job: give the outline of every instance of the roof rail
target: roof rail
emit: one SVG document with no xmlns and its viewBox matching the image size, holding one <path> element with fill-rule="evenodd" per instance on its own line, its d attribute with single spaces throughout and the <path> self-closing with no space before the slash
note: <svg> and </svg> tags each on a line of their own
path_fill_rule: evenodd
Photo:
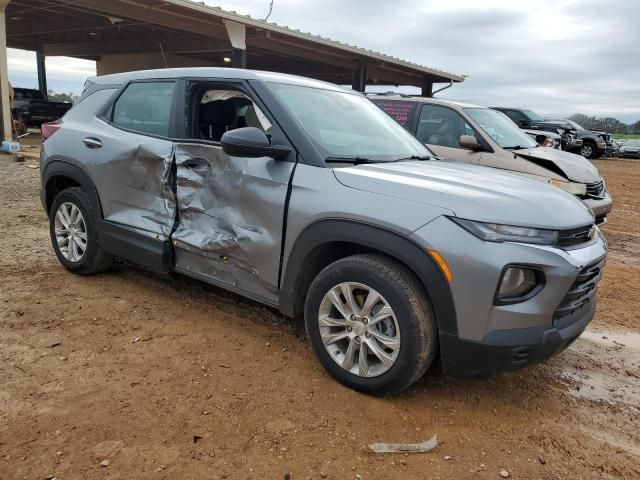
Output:
<svg viewBox="0 0 640 480">
<path fill-rule="evenodd" d="M 387 91 L 385 92 L 364 92 L 365 97 L 366 96 L 399 96 L 405 98 L 409 98 L 413 96 L 413 95 L 406 94 L 398 92 L 391 91 Z"/>
</svg>

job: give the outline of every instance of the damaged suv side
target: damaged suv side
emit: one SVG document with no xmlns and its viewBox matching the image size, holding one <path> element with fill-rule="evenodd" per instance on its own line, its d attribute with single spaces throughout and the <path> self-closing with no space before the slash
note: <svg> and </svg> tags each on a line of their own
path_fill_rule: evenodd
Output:
<svg viewBox="0 0 640 480">
<path fill-rule="evenodd" d="M 89 81 L 79 103 L 58 123 L 47 127 L 41 155 L 42 201 L 49 218 L 52 246 L 63 267 L 82 275 L 106 270 L 116 256 L 162 272 L 175 271 L 244 295 L 293 317 L 304 316 L 309 339 L 320 362 L 334 378 L 359 391 L 378 394 L 401 391 L 421 377 L 439 353 L 445 372 L 454 374 L 483 373 L 512 369 L 550 357 L 578 337 L 594 315 L 596 290 L 607 249 L 590 211 L 572 195 L 547 185 L 481 167 L 430 161 L 429 150 L 363 96 L 326 83 L 280 74 L 229 69 L 206 68 L 147 71 L 98 77 Z"/>
</svg>

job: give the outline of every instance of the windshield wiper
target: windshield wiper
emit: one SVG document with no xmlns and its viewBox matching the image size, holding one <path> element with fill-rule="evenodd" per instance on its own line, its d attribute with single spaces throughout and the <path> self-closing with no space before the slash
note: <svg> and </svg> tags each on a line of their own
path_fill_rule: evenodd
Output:
<svg viewBox="0 0 640 480">
<path fill-rule="evenodd" d="M 325 158 L 325 163 L 350 163 L 356 165 L 360 164 L 375 163 L 379 163 L 381 162 L 364 157 L 350 157 L 330 156 Z"/>
<path fill-rule="evenodd" d="M 393 161 L 401 161 L 416 160 L 420 160 L 422 161 L 435 159 L 435 157 L 431 155 L 410 155 L 412 156 L 404 157 L 400 158 Z"/>
</svg>

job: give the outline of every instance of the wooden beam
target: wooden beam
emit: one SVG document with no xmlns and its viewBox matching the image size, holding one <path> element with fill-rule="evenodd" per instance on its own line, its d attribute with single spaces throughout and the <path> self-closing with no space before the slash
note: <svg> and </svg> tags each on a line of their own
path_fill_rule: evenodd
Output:
<svg viewBox="0 0 640 480">
<path fill-rule="evenodd" d="M 214 22 L 206 20 L 204 15 L 185 15 L 174 12 L 170 12 L 142 5 L 133 1 L 113 0 L 68 0 L 69 4 L 85 7 L 95 12 L 110 16 L 164 26 L 172 29 L 224 39 L 228 38 L 224 25 L 220 22 Z"/>
<path fill-rule="evenodd" d="M 165 53 L 173 53 L 177 54 L 184 53 L 225 52 L 231 53 L 231 47 L 228 40 L 192 37 L 156 37 L 136 39 L 120 40 L 94 41 L 75 43 L 52 43 L 43 45 L 43 52 L 49 56 L 96 56 L 110 54 L 143 53 L 156 52 L 160 51 L 160 42 Z"/>
</svg>

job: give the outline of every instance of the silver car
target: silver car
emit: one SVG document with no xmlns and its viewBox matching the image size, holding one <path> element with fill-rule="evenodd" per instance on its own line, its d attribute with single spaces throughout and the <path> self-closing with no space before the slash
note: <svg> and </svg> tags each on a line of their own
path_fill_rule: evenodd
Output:
<svg viewBox="0 0 640 480">
<path fill-rule="evenodd" d="M 446 374 L 481 374 L 518 368 L 558 353 L 580 335 L 594 315 L 596 290 L 605 260 L 606 246 L 589 209 L 572 194 L 540 182 L 479 166 L 432 161 L 429 150 L 362 95 L 331 84 L 288 75 L 221 68 L 196 68 L 134 72 L 90 79 L 78 104 L 58 123 L 45 125 L 41 161 L 43 206 L 49 217 L 52 246 L 63 267 L 82 276 L 106 270 L 118 256 L 160 272 L 174 271 L 244 295 L 293 317 L 304 317 L 310 343 L 329 374 L 354 389 L 373 394 L 396 393 L 418 380 L 438 357 Z"/>
<path fill-rule="evenodd" d="M 503 113 L 489 108 L 464 103 L 430 98 L 385 95 L 371 97 L 372 101 L 399 121 L 440 157 L 449 161 L 477 164 L 509 171 L 555 186 L 575 195 L 593 210 L 597 224 L 603 223 L 612 208 L 612 201 L 603 179 L 594 165 L 582 156 L 540 145 Z M 406 113 L 399 118 L 396 114 L 404 103 Z"/>
</svg>

